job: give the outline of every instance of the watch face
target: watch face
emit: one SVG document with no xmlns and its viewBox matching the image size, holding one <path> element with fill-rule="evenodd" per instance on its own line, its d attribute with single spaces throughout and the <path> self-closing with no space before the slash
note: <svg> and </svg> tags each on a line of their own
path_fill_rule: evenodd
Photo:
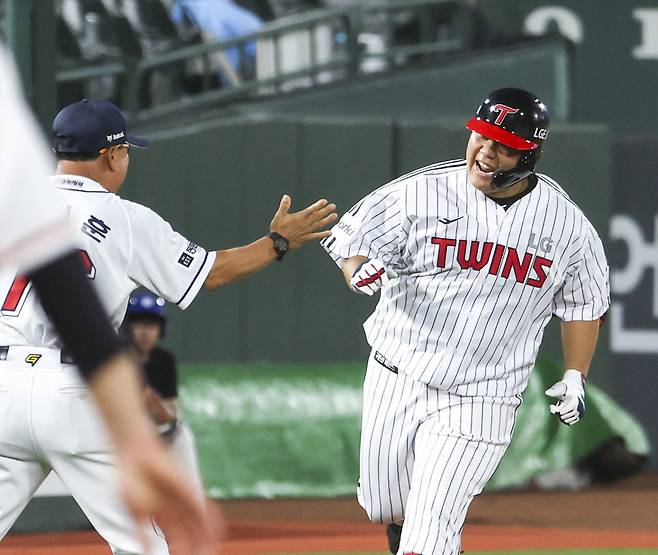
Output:
<svg viewBox="0 0 658 555">
<path fill-rule="evenodd" d="M 288 252 L 289 248 L 289 244 L 286 238 L 282 236 L 275 232 L 271 232 L 268 236 L 272 239 L 274 248 L 278 256 L 278 259 L 281 260 L 283 256 Z"/>
</svg>

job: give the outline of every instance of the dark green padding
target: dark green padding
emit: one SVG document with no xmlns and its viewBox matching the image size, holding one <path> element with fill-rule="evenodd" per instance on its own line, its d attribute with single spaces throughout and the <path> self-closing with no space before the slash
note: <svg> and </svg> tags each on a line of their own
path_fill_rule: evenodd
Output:
<svg viewBox="0 0 658 555">
<path fill-rule="evenodd" d="M 429 163 L 463 156 L 468 135 L 463 117 L 453 124 L 438 123 L 439 109 L 421 120 L 410 121 L 386 117 L 374 119 L 365 117 L 275 116 L 254 120 L 247 118 L 202 122 L 184 129 L 173 129 L 146 136 L 154 140 L 151 147 L 131 155 L 131 168 L 123 196 L 152 207 L 188 238 L 209 249 L 224 249 L 251 242 L 265 234 L 283 193 L 292 195 L 294 211 L 324 196 L 335 202 L 341 215 L 371 190 L 410 170 Z M 211 293 L 203 291 L 185 312 L 170 307 L 166 343 L 183 362 L 246 363 L 261 360 L 295 363 L 362 360 L 368 355 L 360 325 L 375 306 L 373 300 L 350 295 L 338 269 L 319 245 L 308 245 L 258 274 Z M 602 235 L 607 228 L 610 210 L 609 135 L 603 126 L 555 126 L 538 169 L 556 178 L 585 211 Z M 607 333 L 605 327 L 593 365 L 596 383 L 610 392 L 611 375 L 607 368 Z M 557 360 L 560 355 L 558 329 L 548 331 L 543 346 L 544 352 Z"/>
<path fill-rule="evenodd" d="M 201 364 L 185 365 L 181 395 L 185 417 L 195 432 L 203 475 L 209 494 L 219 498 L 296 496 L 332 496 L 353 494 L 358 476 L 358 452 L 361 400 L 361 386 L 364 368 L 362 363 L 311 364 L 293 364 L 254 363 L 250 364 Z M 564 467 L 584 457 L 612 437 L 622 436 L 633 453 L 646 454 L 649 450 L 647 438 L 638 422 L 594 385 L 588 387 L 588 411 L 586 420 L 571 428 L 561 425 L 548 411 L 548 400 L 542 392 L 561 375 L 560 367 L 543 358 L 533 374 L 520 411 L 512 445 L 488 487 L 494 489 L 518 485 L 539 474 Z"/>
</svg>

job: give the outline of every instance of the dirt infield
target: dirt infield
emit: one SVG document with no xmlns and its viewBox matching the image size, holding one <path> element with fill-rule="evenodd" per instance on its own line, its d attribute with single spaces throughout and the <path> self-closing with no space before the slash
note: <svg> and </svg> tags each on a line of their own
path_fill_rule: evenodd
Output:
<svg viewBox="0 0 658 555">
<path fill-rule="evenodd" d="M 644 475 L 611 487 L 595 488 L 580 492 L 557 492 L 527 491 L 483 494 L 474 502 L 464 532 L 463 546 L 466 551 L 589 548 L 658 548 L 658 475 Z M 276 553 L 386 551 L 383 527 L 368 523 L 354 500 L 342 498 L 317 500 L 244 500 L 221 503 L 222 508 L 229 524 L 227 539 L 220 547 L 223 555 L 259 555 Z M 0 555 L 106 555 L 110 552 L 94 532 L 9 536 L 0 547 Z"/>
</svg>

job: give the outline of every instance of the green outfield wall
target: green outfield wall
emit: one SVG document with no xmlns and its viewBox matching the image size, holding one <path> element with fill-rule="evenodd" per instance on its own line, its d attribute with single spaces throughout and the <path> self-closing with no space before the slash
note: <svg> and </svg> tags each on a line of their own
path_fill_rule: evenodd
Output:
<svg viewBox="0 0 658 555">
<path fill-rule="evenodd" d="M 247 497 L 289 497 L 353 495 L 358 477 L 358 455 L 361 420 L 361 394 L 364 371 L 363 363 L 326 364 L 285 364 L 258 363 L 254 364 L 187 364 L 182 392 L 184 415 L 196 435 L 202 473 L 207 490 L 213 497 L 224 498 Z M 562 376 L 562 367 L 543 357 L 537 364 L 531 376 L 518 416 L 512 443 L 487 488 L 493 490 L 522 486 L 536 476 L 566 467 L 583 459 L 613 437 L 623 438 L 629 452 L 646 456 L 650 448 L 648 439 L 639 423 L 594 385 L 588 388 L 587 418 L 573 428 L 562 425 L 548 410 L 548 400 L 543 392 Z"/>
<path fill-rule="evenodd" d="M 508 41 L 522 36 L 551 34 L 566 36 L 571 42 L 572 118 L 578 121 L 604 121 L 617 133 L 655 135 L 658 115 L 653 108 L 655 92 L 658 88 L 658 5 L 655 0 L 482 0 L 477 3 L 487 21 L 488 35 L 498 41 Z"/>
<path fill-rule="evenodd" d="M 339 116 L 391 116 L 423 119 L 428 116 L 446 121 L 460 120 L 471 114 L 487 92 L 504 87 L 519 87 L 534 91 L 551 109 L 551 115 L 554 121 L 567 119 L 570 115 L 571 95 L 570 49 L 567 40 L 552 38 L 475 54 L 470 51 L 440 57 L 412 69 L 366 75 L 360 78 L 277 96 L 272 99 L 262 98 L 255 101 L 235 105 L 230 108 L 244 113 L 309 115 L 328 114 Z"/>
<path fill-rule="evenodd" d="M 150 149 L 134 152 L 123 196 L 151 206 L 187 237 L 208 248 L 222 249 L 250 242 L 265 234 L 283 192 L 292 195 L 294 210 L 324 196 L 337 203 L 340 214 L 374 188 L 410 170 L 435 161 L 462 157 L 468 133 L 460 126 L 447 127 L 432 121 L 355 118 L 291 118 L 273 116 L 260 119 L 200 123 L 185 129 L 172 130 L 151 136 L 153 143 Z M 374 308 L 375 300 L 350 294 L 337 268 L 318 245 L 310 245 L 248 279 L 215 292 L 203 292 L 184 313 L 172 306 L 166 342 L 184 362 L 269 361 L 319 361 L 364 360 L 368 350 L 360 324 Z M 609 136 L 602 126 L 556 126 L 539 168 L 559 181 L 588 214 L 602 235 L 606 232 L 610 208 Z M 602 341 L 593 372 L 598 384 L 606 387 L 606 341 Z M 545 342 L 546 352 L 559 361 L 557 334 L 551 332 Z"/>
</svg>

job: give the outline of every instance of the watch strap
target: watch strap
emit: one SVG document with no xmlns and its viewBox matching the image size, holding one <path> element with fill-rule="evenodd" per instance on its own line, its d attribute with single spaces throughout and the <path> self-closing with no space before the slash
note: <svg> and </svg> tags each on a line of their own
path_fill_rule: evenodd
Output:
<svg viewBox="0 0 658 555">
<path fill-rule="evenodd" d="M 288 239 L 276 232 L 272 231 L 268 233 L 268 237 L 273 241 L 273 245 L 274 249 L 277 254 L 277 261 L 281 261 L 287 253 L 289 249 L 289 244 Z"/>
</svg>

